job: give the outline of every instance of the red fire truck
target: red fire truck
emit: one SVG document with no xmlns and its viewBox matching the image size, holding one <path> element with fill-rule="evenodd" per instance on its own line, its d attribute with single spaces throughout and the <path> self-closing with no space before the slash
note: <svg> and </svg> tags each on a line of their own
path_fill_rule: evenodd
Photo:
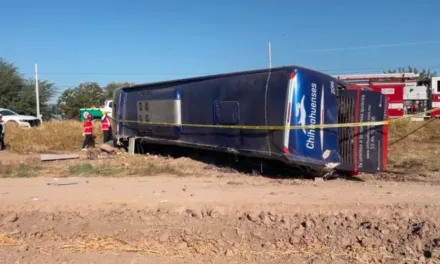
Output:
<svg viewBox="0 0 440 264">
<path fill-rule="evenodd" d="M 406 110 L 405 104 L 408 104 L 404 97 L 405 91 L 410 91 L 416 87 L 419 74 L 411 73 L 394 73 L 392 74 L 367 74 L 345 75 L 333 76 L 336 78 L 345 81 L 346 83 L 356 85 L 362 87 L 367 87 L 375 91 L 377 91 L 387 96 L 388 104 L 388 118 L 397 118 L 402 117 L 405 113 L 409 113 Z M 440 105 L 440 92 L 438 93 L 439 99 L 438 101 Z"/>
<path fill-rule="evenodd" d="M 437 109 L 435 108 L 440 108 L 440 77 L 430 77 L 432 78 L 428 78 L 418 81 L 417 83 L 416 90 L 412 92 L 419 91 L 419 93 L 423 93 L 423 91 L 426 95 L 425 103 L 426 107 L 426 110 Z M 428 114 L 432 117 L 439 118 L 440 116 L 440 110 L 436 110 Z"/>
</svg>

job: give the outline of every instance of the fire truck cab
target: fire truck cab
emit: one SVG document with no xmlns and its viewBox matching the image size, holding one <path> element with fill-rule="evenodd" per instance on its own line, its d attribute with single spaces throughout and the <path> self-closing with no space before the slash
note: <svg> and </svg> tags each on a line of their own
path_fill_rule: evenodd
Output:
<svg viewBox="0 0 440 264">
<path fill-rule="evenodd" d="M 345 75 L 333 76 L 336 78 L 344 81 L 353 87 L 367 87 L 375 91 L 380 92 L 387 97 L 388 105 L 388 118 L 398 118 L 403 116 L 406 112 L 405 104 L 411 104 L 406 102 L 404 95 L 406 90 L 413 92 L 414 90 L 405 87 L 416 87 L 419 74 L 411 73 L 394 73 L 390 74 L 367 74 Z"/>
<path fill-rule="evenodd" d="M 423 79 L 417 82 L 417 86 L 416 87 L 418 88 L 426 94 L 426 102 L 425 104 L 426 106 L 424 110 L 429 110 L 433 109 L 440 108 L 440 77 L 433 77 L 429 78 Z M 432 112 L 427 115 L 429 116 L 439 118 L 440 116 L 440 109 Z"/>
</svg>

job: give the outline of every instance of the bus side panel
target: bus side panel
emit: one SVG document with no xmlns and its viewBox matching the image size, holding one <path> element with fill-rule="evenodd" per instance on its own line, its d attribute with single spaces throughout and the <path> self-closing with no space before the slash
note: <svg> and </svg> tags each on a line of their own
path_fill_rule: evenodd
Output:
<svg viewBox="0 0 440 264">
<path fill-rule="evenodd" d="M 271 71 L 229 76 L 225 76 L 204 80 L 174 84 L 170 87 L 163 85 L 159 86 L 149 85 L 126 88 L 124 92 L 121 119 L 126 121 L 123 131 L 124 135 L 142 137 L 146 140 L 166 140 L 161 142 L 165 144 L 183 144 L 196 147 L 206 147 L 231 150 L 239 152 L 250 152 L 258 156 L 267 157 L 273 154 L 283 157 L 282 148 L 282 131 L 258 129 L 220 128 L 214 127 L 215 125 L 238 126 L 282 126 L 284 118 L 284 104 L 279 103 L 285 101 L 286 88 L 288 80 L 288 70 Z M 160 122 L 177 125 L 156 126 L 154 122 Z M 147 112 L 145 103 L 149 102 Z M 146 118 L 148 113 L 148 122 Z"/>
<path fill-rule="evenodd" d="M 211 125 L 242 126 L 256 126 L 263 127 L 267 125 L 283 126 L 284 105 L 280 104 L 278 100 L 285 100 L 285 85 L 287 81 L 287 74 L 283 71 L 270 72 L 256 73 L 233 76 L 228 76 L 181 86 L 182 94 L 182 122 L 189 124 L 206 124 L 208 127 L 199 127 L 183 126 L 181 140 L 190 143 L 207 145 L 222 149 L 228 149 L 240 152 L 253 152 L 258 155 L 269 156 L 273 152 L 281 155 L 280 147 L 282 139 L 282 134 L 271 131 L 256 129 L 216 128 Z"/>
</svg>

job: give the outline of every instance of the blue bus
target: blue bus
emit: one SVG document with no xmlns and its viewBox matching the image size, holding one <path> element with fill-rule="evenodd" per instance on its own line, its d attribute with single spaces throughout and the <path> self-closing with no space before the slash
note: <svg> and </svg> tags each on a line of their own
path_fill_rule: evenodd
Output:
<svg viewBox="0 0 440 264">
<path fill-rule="evenodd" d="M 188 147 L 196 149 L 205 149 L 268 160 L 277 160 L 308 173 L 323 175 L 332 175 L 337 171 L 356 175 L 359 172 L 375 172 L 385 170 L 387 153 L 386 149 L 387 134 L 386 125 L 378 124 L 360 127 L 337 127 L 339 123 L 377 122 L 386 121 L 386 98 L 381 94 L 370 90 L 360 89 L 348 89 L 345 83 L 321 72 L 297 66 L 284 66 L 284 67 L 238 72 L 136 85 L 116 89 L 113 96 L 113 136 L 117 143 L 127 146 L 130 138 L 139 143 Z M 319 127 L 323 125 L 330 125 L 333 127 Z M 301 127 L 313 125 L 318 127 Z"/>
</svg>

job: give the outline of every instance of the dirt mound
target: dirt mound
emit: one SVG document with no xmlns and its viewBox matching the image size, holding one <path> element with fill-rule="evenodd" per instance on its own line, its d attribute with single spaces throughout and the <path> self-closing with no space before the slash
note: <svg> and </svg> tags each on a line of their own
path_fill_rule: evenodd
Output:
<svg viewBox="0 0 440 264">
<path fill-rule="evenodd" d="M 165 256 L 183 259 L 208 257 L 254 263 L 282 263 L 289 260 L 307 260 L 308 264 L 323 260 L 341 263 L 363 262 L 402 263 L 402 261 L 427 261 L 440 259 L 440 228 L 437 222 L 427 216 L 408 215 L 408 208 L 381 208 L 382 218 L 361 213 L 345 212 L 289 215 L 272 212 L 238 212 L 232 215 L 223 213 L 214 208 L 201 210 L 185 208 L 179 213 L 163 210 L 149 211 L 124 208 L 114 208 L 110 210 L 101 210 L 74 212 L 57 212 L 50 214 L 32 211 L 18 214 L 13 212 L 3 212 L 1 219 L 1 228 L 0 245 L 12 247 L 19 253 L 47 252 L 51 255 L 67 255 L 64 260 L 69 261 L 69 253 L 102 252 L 124 253 L 129 252 L 149 256 Z M 44 258 L 42 254 L 40 262 L 33 263 L 42 263 Z M 435 212 L 440 208 L 432 207 Z"/>
</svg>

